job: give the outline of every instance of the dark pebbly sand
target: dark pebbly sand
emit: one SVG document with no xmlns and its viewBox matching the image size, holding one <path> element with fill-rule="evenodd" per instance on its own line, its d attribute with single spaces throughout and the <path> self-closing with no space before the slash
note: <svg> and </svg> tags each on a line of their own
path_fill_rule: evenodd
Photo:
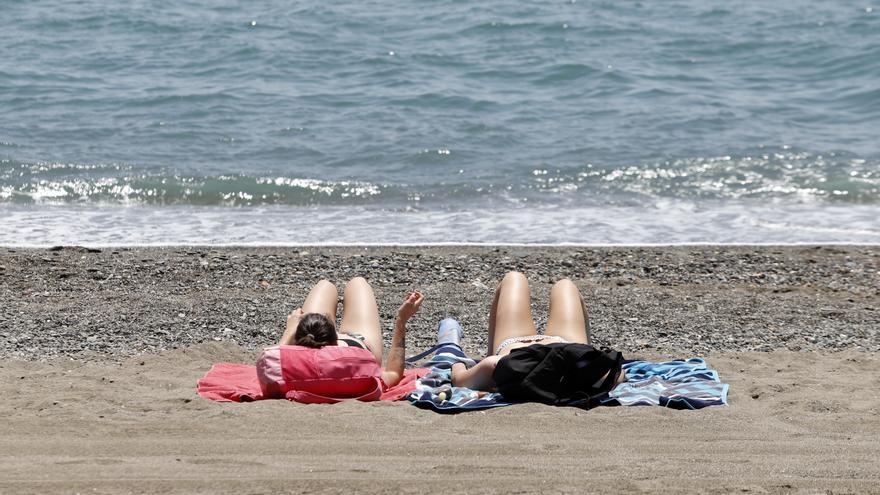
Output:
<svg viewBox="0 0 880 495">
<path fill-rule="evenodd" d="M 529 248 L 525 247 L 287 248 L 0 249 L 0 418 L 0 493 L 257 493 L 276 492 L 459 493 L 706 492 L 769 493 L 880 493 L 880 247 L 737 247 L 697 246 L 652 248 Z M 531 404 L 451 416 L 420 410 L 405 403 L 352 403 L 311 407 L 282 401 L 235 404 L 207 402 L 195 394 L 195 382 L 215 361 L 251 362 L 259 348 L 278 339 L 286 313 L 300 305 L 311 283 L 326 277 L 342 288 L 347 279 L 362 274 L 373 284 L 387 331 L 403 294 L 412 287 L 424 290 L 428 299 L 411 324 L 407 347 L 414 353 L 433 344 L 438 319 L 456 316 L 465 327 L 465 349 L 477 357 L 485 354 L 488 310 L 495 285 L 510 269 L 525 272 L 532 284 L 533 310 L 540 329 L 547 317 L 547 296 L 553 280 L 568 276 L 582 289 L 589 307 L 595 344 L 613 346 L 632 358 L 705 357 L 731 386 L 730 406 L 689 412 L 652 408 L 600 408 L 588 411 Z"/>
</svg>

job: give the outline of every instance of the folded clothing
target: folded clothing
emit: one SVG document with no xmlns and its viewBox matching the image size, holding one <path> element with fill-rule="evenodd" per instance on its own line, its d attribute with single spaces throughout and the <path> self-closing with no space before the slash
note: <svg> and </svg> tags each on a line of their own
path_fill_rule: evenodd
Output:
<svg viewBox="0 0 880 495">
<path fill-rule="evenodd" d="M 498 361 L 492 376 L 497 389 L 505 398 L 521 402 L 533 401 L 562 406 L 605 396 L 614 385 L 621 371 L 623 357 L 620 352 L 607 349 L 600 350 L 586 344 L 576 343 L 551 343 L 549 344 L 535 344 L 513 350 Z"/>
</svg>

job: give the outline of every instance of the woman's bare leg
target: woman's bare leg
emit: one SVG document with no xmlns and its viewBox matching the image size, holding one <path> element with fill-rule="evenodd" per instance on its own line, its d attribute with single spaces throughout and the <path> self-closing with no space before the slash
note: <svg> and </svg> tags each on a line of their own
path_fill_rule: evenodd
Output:
<svg viewBox="0 0 880 495">
<path fill-rule="evenodd" d="M 573 343 L 589 344 L 589 321 L 586 306 L 580 293 L 575 284 L 568 279 L 564 279 L 555 283 L 551 291 L 550 310 L 550 315 L 545 334 L 559 336 Z M 616 383 L 621 383 L 626 380 L 625 373 L 620 373 Z M 602 377 L 604 381 L 610 371 Z"/>
<path fill-rule="evenodd" d="M 570 279 L 564 279 L 555 283 L 551 290 L 550 303 L 550 315 L 544 335 L 552 335 L 561 337 L 572 343 L 589 343 L 589 333 L 588 318 L 583 300 L 578 289 Z"/>
<path fill-rule="evenodd" d="M 316 313 L 324 314 L 335 326 L 338 298 L 338 290 L 334 284 L 326 280 L 322 280 L 313 286 L 306 298 L 302 307 L 303 314 Z M 282 345 L 292 345 L 296 327 L 300 319 L 293 314 L 292 312 L 288 317 L 286 329 L 279 343 Z"/>
<path fill-rule="evenodd" d="M 487 355 L 493 355 L 499 344 L 508 338 L 522 336 L 533 335 L 537 333 L 532 316 L 530 304 L 530 295 L 528 283 L 525 276 L 518 272 L 509 272 L 504 277 L 496 290 L 490 314 L 488 339 L 489 347 Z"/>
<path fill-rule="evenodd" d="M 367 281 L 361 277 L 355 277 L 345 285 L 343 301 L 343 316 L 339 329 L 339 333 L 358 333 L 364 336 L 367 344 L 379 364 L 382 364 L 383 343 L 377 304 L 373 290 Z"/>
</svg>

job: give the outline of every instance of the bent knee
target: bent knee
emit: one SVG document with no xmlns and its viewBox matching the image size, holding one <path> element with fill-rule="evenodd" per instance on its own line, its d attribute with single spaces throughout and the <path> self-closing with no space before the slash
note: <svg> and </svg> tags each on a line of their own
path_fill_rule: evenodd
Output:
<svg viewBox="0 0 880 495">
<path fill-rule="evenodd" d="M 372 289 L 369 283 L 365 278 L 361 276 L 357 276 L 349 280 L 346 285 L 345 288 L 346 291 L 353 290 L 362 290 L 367 289 L 372 290 Z"/>
<path fill-rule="evenodd" d="M 570 278 L 564 278 L 557 280 L 553 286 L 554 289 L 558 287 L 562 289 L 562 288 L 571 289 L 577 289 L 577 286 L 572 282 Z"/>
<path fill-rule="evenodd" d="M 571 280 L 567 278 L 563 278 L 554 283 L 552 290 L 573 290 L 578 291 L 577 287 Z"/>
<path fill-rule="evenodd" d="M 518 282 L 522 283 L 527 282 L 526 276 L 522 272 L 514 271 L 510 271 L 503 277 L 502 283 L 507 283 Z"/>
<path fill-rule="evenodd" d="M 326 279 L 323 279 L 318 282 L 315 285 L 316 288 L 329 289 L 336 291 L 336 287 L 333 283 Z"/>
</svg>

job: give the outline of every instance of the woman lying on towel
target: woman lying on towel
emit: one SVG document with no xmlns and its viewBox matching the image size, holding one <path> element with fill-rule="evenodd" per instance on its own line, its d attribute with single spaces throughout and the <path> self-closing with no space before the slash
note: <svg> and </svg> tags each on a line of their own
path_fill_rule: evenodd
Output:
<svg viewBox="0 0 880 495">
<path fill-rule="evenodd" d="M 336 286 L 327 280 L 320 281 L 311 289 L 302 306 L 293 311 L 288 317 L 285 331 L 278 344 L 318 348 L 331 346 L 360 348 L 371 352 L 378 366 L 382 365 L 383 345 L 378 308 L 372 288 L 363 277 L 355 277 L 347 283 L 344 290 L 342 319 L 337 332 L 336 320 L 338 293 Z M 387 364 L 382 370 L 381 379 L 387 387 L 394 387 L 404 375 L 406 323 L 418 310 L 425 297 L 419 291 L 409 293 L 398 311 Z"/>
<path fill-rule="evenodd" d="M 619 353 L 605 350 L 601 351 L 589 347 L 589 324 L 585 305 L 577 286 L 567 278 L 553 284 L 550 297 L 549 319 L 543 336 L 538 334 L 532 317 L 528 282 L 522 273 L 510 272 L 503 279 L 496 290 L 490 313 L 488 335 L 488 356 L 469 370 L 459 362 L 452 367 L 452 385 L 487 391 L 501 391 L 505 396 L 523 392 L 510 389 L 505 391 L 503 382 L 510 382 L 517 387 L 528 386 L 540 388 L 540 376 L 536 376 L 535 370 L 547 377 L 553 385 L 568 378 L 576 378 L 582 382 L 584 377 L 590 377 L 590 390 L 597 393 L 609 390 L 624 379 L 619 367 L 623 360 Z M 571 369 L 589 368 L 572 373 Z"/>
</svg>

